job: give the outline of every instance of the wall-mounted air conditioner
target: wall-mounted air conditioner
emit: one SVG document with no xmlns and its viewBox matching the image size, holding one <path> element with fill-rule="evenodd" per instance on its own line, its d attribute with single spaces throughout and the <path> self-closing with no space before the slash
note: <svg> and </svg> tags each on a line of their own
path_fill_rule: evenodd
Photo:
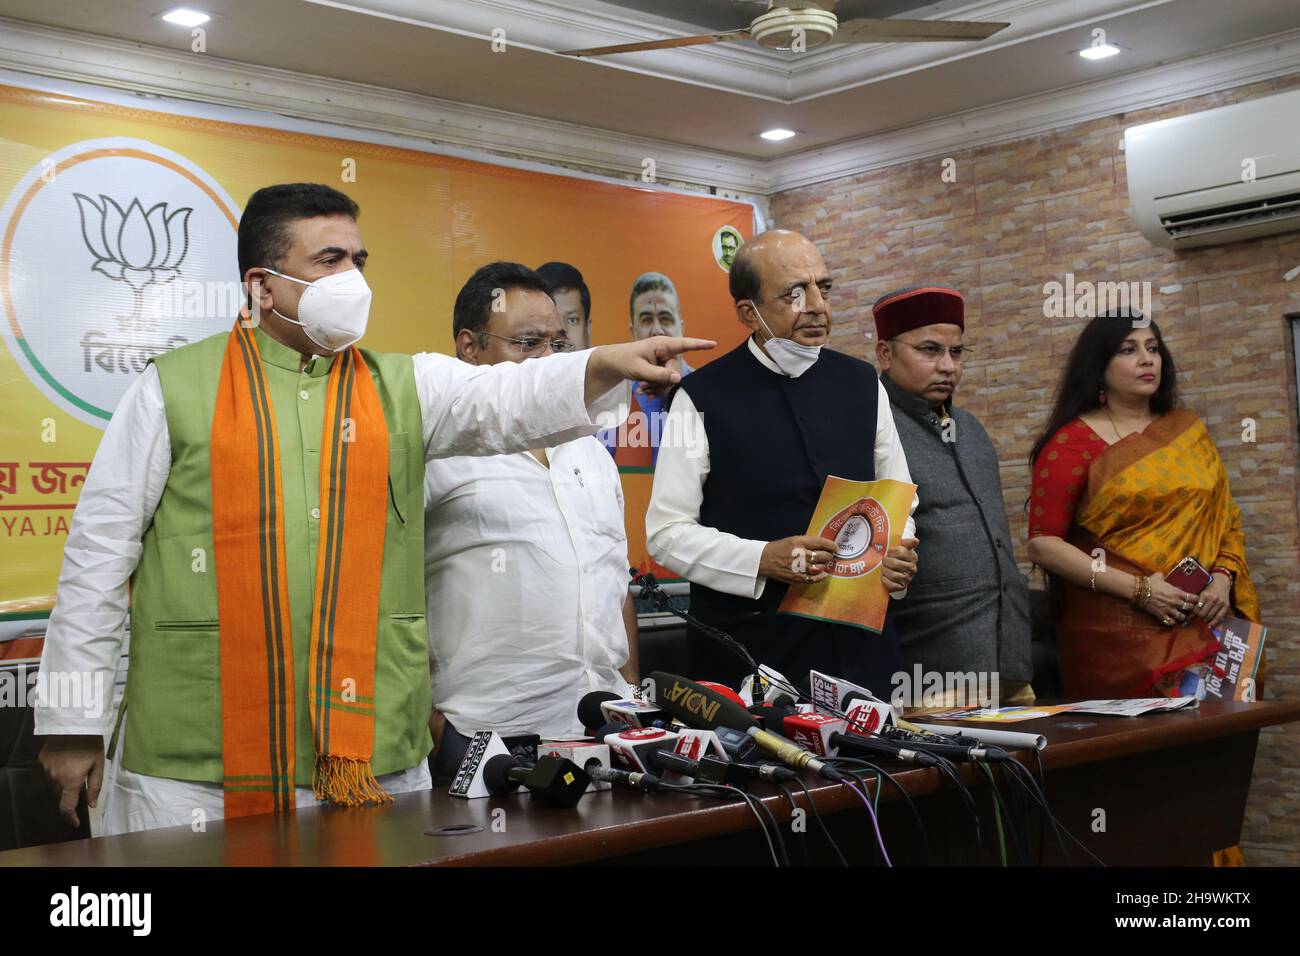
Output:
<svg viewBox="0 0 1300 956">
<path fill-rule="evenodd" d="M 1225 107 L 1133 127 L 1125 130 L 1125 153 L 1130 197 L 1142 235 L 1157 245 L 1176 248 L 1221 244 L 1270 234 L 1300 230 L 1300 89 Z"/>
</svg>

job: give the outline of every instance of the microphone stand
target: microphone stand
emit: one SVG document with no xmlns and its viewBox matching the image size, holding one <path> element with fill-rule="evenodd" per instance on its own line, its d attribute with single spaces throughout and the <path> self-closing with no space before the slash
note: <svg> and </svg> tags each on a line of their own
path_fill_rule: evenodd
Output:
<svg viewBox="0 0 1300 956">
<path fill-rule="evenodd" d="M 642 588 L 641 596 L 650 598 L 658 610 L 678 616 L 722 645 L 745 662 L 753 675 L 753 685 L 756 689 L 761 686 L 759 682 L 762 678 L 760 666 L 746 647 L 729 634 L 697 618 L 687 610 L 677 608 L 672 605 L 671 598 L 660 586 L 655 576 L 649 572 L 639 572 L 634 568 L 629 568 L 632 582 Z M 796 698 L 803 695 L 798 694 L 796 689 Z"/>
</svg>

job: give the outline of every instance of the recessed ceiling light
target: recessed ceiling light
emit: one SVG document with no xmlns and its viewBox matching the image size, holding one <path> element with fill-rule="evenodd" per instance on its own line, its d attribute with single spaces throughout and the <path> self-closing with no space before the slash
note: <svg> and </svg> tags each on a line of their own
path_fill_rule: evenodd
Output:
<svg viewBox="0 0 1300 956">
<path fill-rule="evenodd" d="M 1095 46 L 1091 46 L 1079 51 L 1079 55 L 1084 58 L 1091 60 L 1103 59 L 1116 55 L 1120 52 L 1120 48 L 1112 44 L 1107 43 Z"/>
<path fill-rule="evenodd" d="M 770 141 L 782 141 L 793 137 L 797 134 L 794 131 L 782 128 L 776 128 L 765 131 L 760 134 L 761 138 Z"/>
<path fill-rule="evenodd" d="M 210 21 L 210 15 L 184 7 L 174 9 L 162 15 L 162 19 L 167 22 L 184 27 L 194 27 Z"/>
</svg>

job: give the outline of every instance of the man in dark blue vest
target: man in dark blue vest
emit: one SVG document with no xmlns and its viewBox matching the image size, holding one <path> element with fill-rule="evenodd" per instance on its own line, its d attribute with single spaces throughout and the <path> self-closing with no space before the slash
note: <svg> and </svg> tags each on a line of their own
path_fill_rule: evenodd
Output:
<svg viewBox="0 0 1300 956">
<path fill-rule="evenodd" d="M 754 658 L 799 684 L 813 668 L 863 685 L 886 697 L 902 663 L 898 641 L 888 620 L 881 635 L 854 627 L 776 613 L 789 584 L 824 580 L 834 549 L 833 541 L 805 534 L 827 476 L 863 481 L 886 478 L 912 483 L 887 398 L 871 365 L 826 347 L 832 322 L 830 274 L 816 246 L 800 234 L 776 229 L 743 246 L 730 270 L 729 283 L 738 318 L 752 333 L 738 348 L 695 371 L 675 394 L 662 437 L 647 520 L 647 547 L 654 560 L 690 581 L 692 615 L 744 643 Z M 741 658 L 693 626 L 688 630 L 693 676 L 737 686 L 749 670 Z M 916 569 L 914 526 L 909 516 L 902 542 L 885 557 L 881 579 L 893 596 L 903 595 Z"/>
</svg>

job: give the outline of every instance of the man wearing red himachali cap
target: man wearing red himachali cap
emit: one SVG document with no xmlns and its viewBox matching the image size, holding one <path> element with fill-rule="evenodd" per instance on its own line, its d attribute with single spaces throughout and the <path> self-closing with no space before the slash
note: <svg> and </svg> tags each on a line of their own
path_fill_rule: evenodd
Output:
<svg viewBox="0 0 1300 956">
<path fill-rule="evenodd" d="M 1027 584 L 1015 561 L 1001 487 L 996 450 L 978 419 L 952 403 L 972 348 L 963 344 L 964 302 L 960 292 L 941 284 L 903 288 L 882 297 L 872 307 L 877 330 L 876 357 L 880 375 L 919 495 L 914 521 L 925 553 L 906 596 L 895 602 L 890 614 L 899 632 L 906 669 L 928 673 L 980 675 L 979 687 L 997 687 L 1003 704 L 1033 702 Z M 953 699 L 950 704 L 973 705 L 981 701 Z"/>
</svg>

